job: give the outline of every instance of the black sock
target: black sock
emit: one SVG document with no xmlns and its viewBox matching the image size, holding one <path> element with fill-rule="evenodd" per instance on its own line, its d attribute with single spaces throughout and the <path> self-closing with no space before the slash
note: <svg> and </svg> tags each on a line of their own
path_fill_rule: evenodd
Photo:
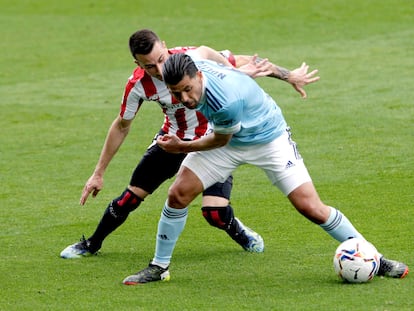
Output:
<svg viewBox="0 0 414 311">
<path fill-rule="evenodd" d="M 248 243 L 249 242 L 248 238 L 242 229 L 239 225 L 238 221 L 234 218 L 232 218 L 230 223 L 228 227 L 228 229 L 226 229 L 227 234 L 234 240 L 241 245 L 244 245 Z"/>
<path fill-rule="evenodd" d="M 111 206 L 109 205 L 105 211 L 94 233 L 88 239 L 90 242 L 90 248 L 92 253 L 100 249 L 103 241 L 107 236 L 117 228 L 124 223 L 128 216 L 128 214 L 123 214 L 115 216 L 110 212 Z"/>
<path fill-rule="evenodd" d="M 104 213 L 95 231 L 88 239 L 90 243 L 90 251 L 95 252 L 100 249 L 105 238 L 112 232 L 124 223 L 128 217 L 129 213 L 136 209 L 143 200 L 137 196 L 127 189 L 119 198 L 115 199 L 109 204 Z"/>
</svg>

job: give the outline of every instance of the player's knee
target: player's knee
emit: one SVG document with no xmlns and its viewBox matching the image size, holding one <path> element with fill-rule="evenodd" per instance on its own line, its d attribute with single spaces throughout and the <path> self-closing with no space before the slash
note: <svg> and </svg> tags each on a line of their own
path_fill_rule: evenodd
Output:
<svg viewBox="0 0 414 311">
<path fill-rule="evenodd" d="M 132 192 L 131 190 L 127 189 L 120 196 L 112 201 L 110 205 L 111 209 L 111 213 L 116 217 L 122 216 L 126 216 L 137 208 L 143 200 Z"/>
<path fill-rule="evenodd" d="M 181 187 L 174 184 L 169 188 L 168 195 L 168 203 L 170 207 L 177 208 L 183 208 L 189 205 L 194 198 L 199 194 L 197 193 L 192 193 L 190 189 L 186 190 Z"/>
<path fill-rule="evenodd" d="M 218 207 L 203 206 L 201 210 L 202 210 L 202 212 L 203 216 L 210 225 L 221 229 L 226 230 L 228 229 L 231 222 L 234 217 L 233 208 L 229 205 L 226 206 Z"/>
</svg>

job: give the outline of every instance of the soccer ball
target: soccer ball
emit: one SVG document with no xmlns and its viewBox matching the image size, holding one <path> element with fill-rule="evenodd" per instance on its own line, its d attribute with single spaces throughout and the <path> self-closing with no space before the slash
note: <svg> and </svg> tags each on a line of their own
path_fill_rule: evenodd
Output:
<svg viewBox="0 0 414 311">
<path fill-rule="evenodd" d="M 363 239 L 357 238 L 352 238 L 341 243 L 336 250 L 333 260 L 333 265 L 336 273 L 344 281 L 352 283 L 362 283 L 367 282 L 373 278 L 377 272 L 380 264 L 380 255 L 373 245 Z"/>
</svg>

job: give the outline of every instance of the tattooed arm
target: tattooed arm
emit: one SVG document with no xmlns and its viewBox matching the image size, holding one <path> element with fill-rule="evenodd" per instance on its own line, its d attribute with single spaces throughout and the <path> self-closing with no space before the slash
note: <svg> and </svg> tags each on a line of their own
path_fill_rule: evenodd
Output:
<svg viewBox="0 0 414 311">
<path fill-rule="evenodd" d="M 266 76 L 279 79 L 287 82 L 291 84 L 294 89 L 301 94 L 302 98 L 306 98 L 307 95 L 303 87 L 311 83 L 317 82 L 321 77 L 317 76 L 318 70 L 316 69 L 308 73 L 309 67 L 305 62 L 299 67 L 291 71 L 285 68 L 279 66 L 275 64 L 271 63 L 271 73 Z M 250 62 L 253 56 L 239 55 L 235 55 L 237 68 Z M 259 57 L 256 57 L 256 62 L 260 62 L 264 60 Z"/>
</svg>

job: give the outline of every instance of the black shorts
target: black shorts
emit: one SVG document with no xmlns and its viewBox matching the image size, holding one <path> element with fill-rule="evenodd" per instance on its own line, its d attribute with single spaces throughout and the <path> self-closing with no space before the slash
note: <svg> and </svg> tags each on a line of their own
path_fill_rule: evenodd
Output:
<svg viewBox="0 0 414 311">
<path fill-rule="evenodd" d="M 148 148 L 132 174 L 130 182 L 130 185 L 138 187 L 149 193 L 153 193 L 164 181 L 173 177 L 177 173 L 182 162 L 186 155 L 185 153 L 177 154 L 169 153 L 165 151 L 156 144 L 154 139 L 154 141 Z M 216 183 L 204 191 L 203 195 L 219 196 L 229 200 L 232 187 L 232 175 L 223 183 Z"/>
</svg>

